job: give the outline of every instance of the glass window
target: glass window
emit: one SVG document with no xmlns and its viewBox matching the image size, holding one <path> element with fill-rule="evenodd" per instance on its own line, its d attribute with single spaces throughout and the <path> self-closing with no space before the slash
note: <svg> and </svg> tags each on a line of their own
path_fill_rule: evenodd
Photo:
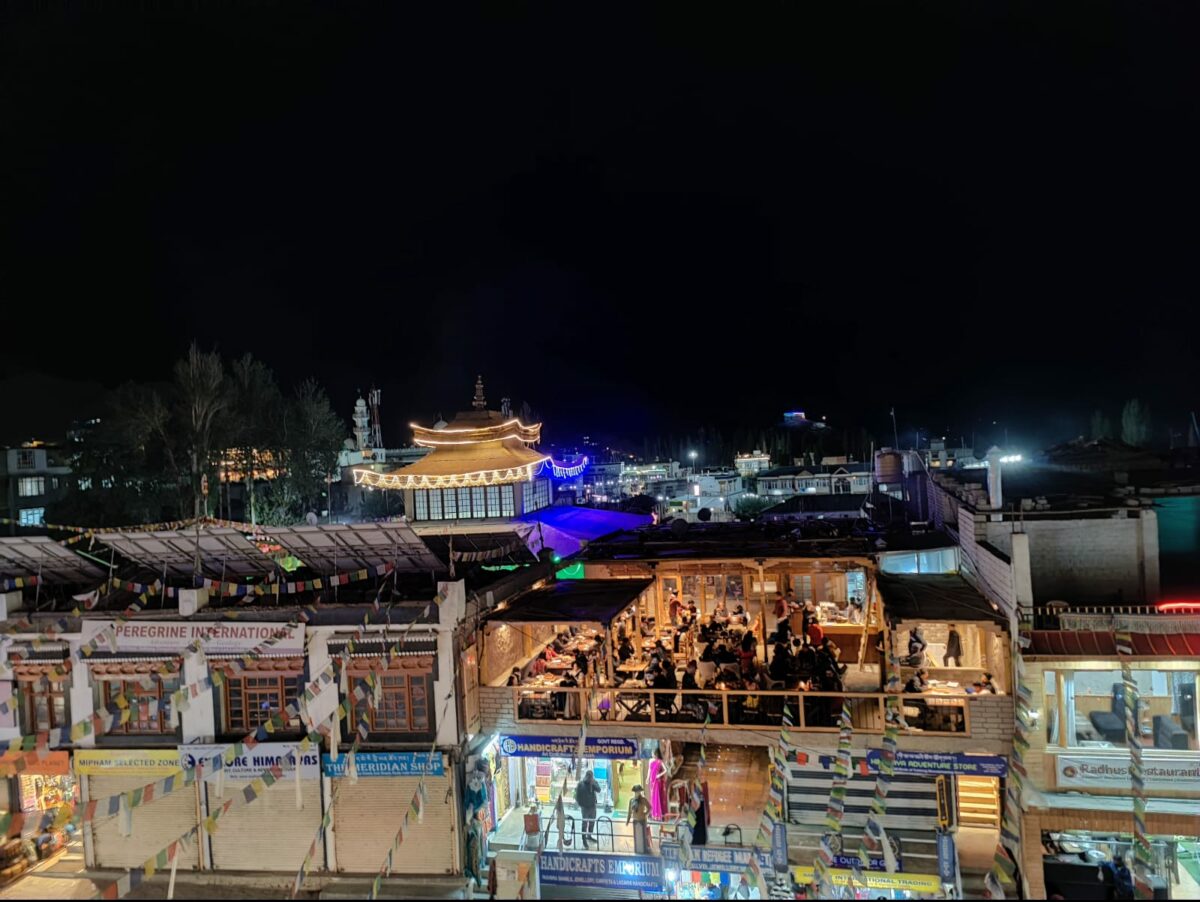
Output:
<svg viewBox="0 0 1200 902">
<path fill-rule="evenodd" d="M 457 519 L 457 491 L 453 489 L 442 490 L 443 506 L 443 511 L 445 519 L 452 520 Z"/>
<path fill-rule="evenodd" d="M 23 700 L 22 710 L 24 722 L 24 732 L 31 733 L 49 730 L 68 725 L 66 688 L 64 683 L 43 678 L 18 681 L 18 688 Z"/>
<path fill-rule="evenodd" d="M 99 685 L 102 704 L 106 707 L 112 706 L 120 695 L 130 700 L 130 718 L 125 724 L 115 723 L 109 733 L 129 735 L 152 735 L 171 734 L 175 732 L 170 711 L 171 694 L 180 687 L 177 677 L 163 681 L 155 676 L 145 680 L 133 679 L 105 679 Z"/>
<path fill-rule="evenodd" d="M 427 490 L 414 490 L 415 519 L 420 520 L 428 520 Z"/>
<path fill-rule="evenodd" d="M 34 477 L 21 477 L 18 481 L 18 496 L 25 497 L 37 496 L 45 494 L 45 477 L 39 476 Z"/>
<path fill-rule="evenodd" d="M 45 509 L 41 507 L 38 508 L 20 509 L 19 514 L 19 525 L 24 526 L 43 526 Z"/>
<path fill-rule="evenodd" d="M 471 488 L 472 508 L 472 518 L 482 518 L 486 516 L 485 512 L 484 497 L 484 488 L 481 486 Z"/>
<path fill-rule="evenodd" d="M 34 450 L 18 450 L 17 467 L 23 469 L 31 469 L 35 467 L 36 456 Z"/>
<path fill-rule="evenodd" d="M 288 703 L 298 697 L 301 679 L 299 674 L 274 674 L 267 676 L 249 676 L 228 678 L 225 684 L 224 726 L 227 733 L 245 733 L 268 721 L 272 715 L 280 713 Z M 287 726 L 299 727 L 299 719 L 293 719 Z"/>
<path fill-rule="evenodd" d="M 507 517 L 511 517 L 515 515 L 514 488 L 511 484 L 501 485 L 501 515 Z"/>
<path fill-rule="evenodd" d="M 1196 751 L 1200 746 L 1197 742 L 1196 673 L 1147 669 L 1133 670 L 1138 698 L 1137 724 L 1142 743 L 1147 748 L 1163 750 Z M 1068 721 L 1074 725 L 1067 733 L 1073 747 L 1095 748 L 1122 747 L 1126 744 L 1124 683 L 1120 669 L 1060 672 L 1057 682 L 1064 694 Z M 1053 684 L 1048 682 L 1046 688 L 1048 694 Z"/>
<path fill-rule="evenodd" d="M 500 517 L 499 486 L 486 486 L 486 508 L 488 517 Z"/>
<path fill-rule="evenodd" d="M 471 490 L 468 488 L 457 488 L 457 506 L 459 513 L 459 517 L 466 519 L 471 518 L 472 514 L 471 507 Z"/>
<path fill-rule="evenodd" d="M 861 570 L 852 570 L 847 572 L 846 578 L 847 582 L 847 593 L 849 598 L 865 599 L 866 595 L 866 588 L 865 571 Z"/>
<path fill-rule="evenodd" d="M 398 674 L 386 673 L 381 676 L 381 689 L 379 705 L 372 707 L 369 699 L 365 699 L 356 706 L 357 712 L 362 712 L 365 706 L 370 730 L 374 732 L 395 733 L 423 733 L 431 730 L 427 702 L 430 676 L 426 675 L 407 676 Z M 349 723 L 349 730 L 353 732 L 354 724 Z"/>
<path fill-rule="evenodd" d="M 442 520 L 442 493 L 439 489 L 428 490 L 429 520 Z"/>
</svg>

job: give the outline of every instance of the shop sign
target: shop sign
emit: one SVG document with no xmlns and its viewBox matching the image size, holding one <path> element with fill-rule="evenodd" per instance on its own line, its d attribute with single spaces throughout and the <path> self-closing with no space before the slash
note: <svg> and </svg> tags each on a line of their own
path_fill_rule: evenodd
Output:
<svg viewBox="0 0 1200 902">
<path fill-rule="evenodd" d="M 0 759 L 0 777 L 12 777 L 19 773 L 42 776 L 64 776 L 70 774 L 70 757 L 68 751 L 48 751 L 44 758 L 38 758 L 35 751 L 15 753 L 5 753 Z M 18 762 L 23 762 L 19 768 Z"/>
<path fill-rule="evenodd" d="M 76 775 L 103 776 L 128 775 L 133 776 L 168 776 L 181 771 L 178 751 L 170 749 L 133 751 L 121 750 L 95 750 L 81 749 L 74 752 L 74 767 Z"/>
<path fill-rule="evenodd" d="M 85 644 L 95 641 L 97 650 L 110 653 L 175 653 L 199 640 L 206 654 L 243 654 L 278 636 L 270 648 L 272 654 L 302 655 L 304 651 L 304 626 L 300 624 L 230 622 L 146 621 L 135 619 L 119 623 L 109 620 L 84 620 L 82 627 L 82 639 Z M 107 632 L 111 627 L 113 634 Z"/>
<path fill-rule="evenodd" d="M 590 853 L 543 851 L 539 858 L 539 879 L 542 884 L 659 893 L 663 892 L 663 861 L 655 856 L 617 855 Z"/>
<path fill-rule="evenodd" d="M 552 737 L 538 736 L 501 736 L 498 749 L 503 755 L 521 757 L 575 757 L 578 750 L 579 736 Z M 586 737 L 583 758 L 631 759 L 640 757 L 637 743 L 627 739 L 603 737 Z"/>
<path fill-rule="evenodd" d="M 861 866 L 861 859 L 851 856 L 838 854 L 833 856 L 833 867 L 838 868 L 851 869 Z M 882 871 L 886 870 L 886 864 L 884 858 L 874 858 L 868 858 L 868 870 Z M 897 859 L 897 867 L 901 866 L 900 859 Z"/>
<path fill-rule="evenodd" d="M 936 838 L 936 844 L 938 871 L 938 875 L 943 884 L 955 885 L 956 881 L 956 851 L 952 834 L 945 830 L 938 830 Z"/>
<path fill-rule="evenodd" d="M 862 880 L 869 889 L 896 890 L 934 895 L 942 893 L 938 875 L 907 873 L 882 873 L 869 871 L 862 874 Z M 799 866 L 792 869 L 795 881 L 802 886 L 810 885 L 814 878 L 814 869 L 810 866 Z M 852 871 L 843 869 L 833 869 L 828 872 L 834 885 L 843 886 L 849 885 Z"/>
<path fill-rule="evenodd" d="M 1108 756 L 1061 754 L 1056 757 L 1057 787 L 1062 788 L 1106 788 L 1130 790 L 1129 755 L 1126 753 Z M 1200 758 L 1171 759 L 1143 756 L 1143 777 L 1146 788 L 1187 792 L 1200 792 Z"/>
<path fill-rule="evenodd" d="M 895 762 L 895 774 L 960 775 L 990 777 L 1005 777 L 1007 773 L 1007 760 L 1003 756 L 929 752 L 913 752 L 897 751 Z M 868 767 L 877 772 L 883 753 L 875 748 L 867 751 Z"/>
<path fill-rule="evenodd" d="M 751 854 L 756 851 L 761 868 L 768 870 L 772 868 L 772 855 L 768 851 L 737 846 L 692 846 L 691 857 L 686 865 L 683 865 L 680 844 L 671 842 L 662 842 L 661 849 L 663 862 L 674 869 L 686 868 L 690 870 L 735 873 L 744 872 L 749 864 Z"/>
<path fill-rule="evenodd" d="M 262 743 L 244 751 L 240 756 L 225 755 L 232 746 L 219 744 L 181 746 L 175 754 L 176 767 L 190 768 L 206 762 L 219 755 L 224 755 L 224 773 L 226 778 L 251 780 L 260 776 L 263 771 L 277 765 L 290 774 L 294 766 L 294 761 L 289 762 L 287 755 L 294 753 L 299 760 L 301 777 L 317 779 L 320 775 L 319 753 L 314 749 L 303 753 L 296 753 L 297 743 Z M 205 768 L 205 779 L 213 779 L 217 773 Z"/>
<path fill-rule="evenodd" d="M 358 777 L 444 776 L 444 761 L 442 753 L 418 752 L 355 752 L 355 766 Z M 325 776 L 333 778 L 345 777 L 348 773 L 349 757 L 344 751 L 335 762 L 330 754 L 321 754 L 322 771 Z"/>
<path fill-rule="evenodd" d="M 788 866 L 787 833 L 786 826 L 782 823 L 774 823 L 772 829 L 771 857 L 772 865 L 777 872 L 787 872 Z"/>
</svg>

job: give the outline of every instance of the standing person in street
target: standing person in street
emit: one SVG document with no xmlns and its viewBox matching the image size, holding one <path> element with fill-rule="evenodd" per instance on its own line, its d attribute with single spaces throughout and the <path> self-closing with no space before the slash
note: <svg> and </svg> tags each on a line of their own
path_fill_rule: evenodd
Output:
<svg viewBox="0 0 1200 902">
<path fill-rule="evenodd" d="M 650 805 L 644 795 L 644 788 L 639 784 L 632 788 L 632 796 L 630 801 L 626 824 L 633 823 L 634 853 L 641 855 L 650 854 L 649 850 L 650 846 L 648 821 L 650 813 Z"/>
<path fill-rule="evenodd" d="M 599 845 L 598 841 L 594 835 L 594 831 L 597 814 L 597 805 L 599 793 L 599 784 L 595 781 L 592 770 L 588 770 L 581 781 L 577 784 L 575 792 L 575 800 L 581 811 L 582 823 L 582 839 L 586 849 L 589 842 Z"/>
<path fill-rule="evenodd" d="M 945 653 L 943 657 L 943 666 L 950 667 L 950 660 L 953 658 L 955 667 L 961 667 L 962 645 L 960 635 L 955 624 L 950 624 Z"/>
</svg>

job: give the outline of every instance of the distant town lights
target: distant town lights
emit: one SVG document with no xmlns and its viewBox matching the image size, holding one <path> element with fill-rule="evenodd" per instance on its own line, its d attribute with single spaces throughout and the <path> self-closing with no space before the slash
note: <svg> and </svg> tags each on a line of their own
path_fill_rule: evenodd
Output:
<svg viewBox="0 0 1200 902">
<path fill-rule="evenodd" d="M 998 460 L 1002 463 L 1014 463 L 1021 462 L 1023 458 L 1021 454 L 1016 454 L 1014 455 L 1009 455 L 1001 456 Z"/>
</svg>

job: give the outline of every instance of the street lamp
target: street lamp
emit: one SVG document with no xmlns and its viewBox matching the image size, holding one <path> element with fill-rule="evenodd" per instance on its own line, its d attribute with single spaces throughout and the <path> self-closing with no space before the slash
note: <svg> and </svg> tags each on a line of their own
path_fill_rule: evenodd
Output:
<svg viewBox="0 0 1200 902">
<path fill-rule="evenodd" d="M 697 457 L 697 453 L 694 449 L 689 452 L 689 457 L 691 461 L 692 465 L 692 470 L 694 474 L 695 471 L 695 462 Z"/>
</svg>

